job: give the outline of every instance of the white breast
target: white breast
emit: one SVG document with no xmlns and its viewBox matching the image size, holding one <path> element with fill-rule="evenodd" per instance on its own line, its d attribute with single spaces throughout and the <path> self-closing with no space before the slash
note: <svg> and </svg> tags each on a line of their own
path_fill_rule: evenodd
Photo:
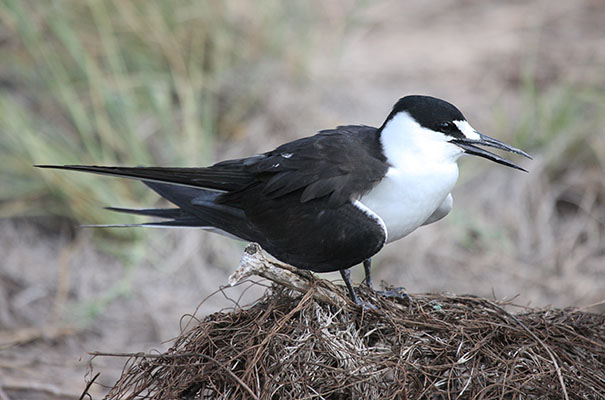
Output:
<svg viewBox="0 0 605 400">
<path fill-rule="evenodd" d="M 370 192 L 358 200 L 379 216 L 386 226 L 388 235 L 387 241 L 392 242 L 407 235 L 426 222 L 429 217 L 442 205 L 452 190 L 458 178 L 458 167 L 456 161 L 463 151 L 457 146 L 448 142 L 442 134 L 423 128 L 406 113 L 401 113 L 394 117 L 383 129 L 381 137 L 384 152 L 391 166 L 386 175 Z"/>
<path fill-rule="evenodd" d="M 453 163 L 448 166 L 443 166 L 412 174 L 394 168 L 390 168 L 386 176 L 372 191 L 361 198 L 360 202 L 375 213 L 383 220 L 387 230 L 387 242 L 395 241 L 407 235 L 423 224 L 435 212 L 448 196 L 457 180 L 458 172 L 457 164 Z"/>
</svg>

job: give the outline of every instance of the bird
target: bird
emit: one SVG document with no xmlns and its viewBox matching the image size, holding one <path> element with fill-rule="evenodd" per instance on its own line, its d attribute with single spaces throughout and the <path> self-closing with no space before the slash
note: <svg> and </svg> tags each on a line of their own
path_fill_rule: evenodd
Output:
<svg viewBox="0 0 605 400">
<path fill-rule="evenodd" d="M 107 207 L 111 211 L 154 217 L 154 221 L 126 226 L 201 228 L 241 240 L 258 243 L 266 251 L 277 259 L 298 268 L 319 273 L 340 271 L 350 297 L 356 304 L 363 306 L 371 305 L 360 299 L 351 282 L 350 268 L 363 263 L 366 284 L 374 291 L 371 276 L 371 258 L 387 245 L 405 237 L 420 227 L 439 221 L 449 213 L 453 205 L 452 191 L 459 175 L 457 160 L 463 155 L 474 155 L 527 173 L 524 168 L 479 146 L 489 147 L 532 158 L 528 153 L 479 132 L 472 127 L 458 108 L 445 100 L 425 95 L 408 95 L 398 100 L 380 127 L 361 125 L 343 125 L 283 144 L 270 151 L 244 158 L 222 161 L 207 167 L 135 167 L 80 165 L 36 165 L 40 167 L 95 173 L 139 180 L 176 207 L 135 209 Z"/>
</svg>

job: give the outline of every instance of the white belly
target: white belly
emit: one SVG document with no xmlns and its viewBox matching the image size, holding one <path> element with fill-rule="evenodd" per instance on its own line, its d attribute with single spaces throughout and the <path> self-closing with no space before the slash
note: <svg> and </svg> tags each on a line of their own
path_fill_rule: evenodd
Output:
<svg viewBox="0 0 605 400">
<path fill-rule="evenodd" d="M 458 168 L 456 162 L 450 162 L 432 166 L 429 171 L 425 165 L 413 171 L 404 171 L 393 167 L 389 169 L 386 175 L 373 190 L 359 199 L 363 204 L 382 218 L 386 226 L 387 232 L 387 242 L 395 241 L 407 235 L 423 224 L 439 207 L 451 192 L 458 178 Z"/>
</svg>

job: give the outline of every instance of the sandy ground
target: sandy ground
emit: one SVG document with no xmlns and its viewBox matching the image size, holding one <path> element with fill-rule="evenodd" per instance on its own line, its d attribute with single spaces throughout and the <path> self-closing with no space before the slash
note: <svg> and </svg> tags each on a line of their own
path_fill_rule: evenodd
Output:
<svg viewBox="0 0 605 400">
<path fill-rule="evenodd" d="M 360 9 L 346 22 L 339 18 L 346 2 L 331 3 L 309 48 L 310 76 L 302 82 L 278 72 L 261 114 L 255 116 L 239 139 L 218 145 L 217 159 L 248 155 L 344 122 L 379 125 L 396 99 L 410 93 L 428 94 L 454 101 L 476 129 L 505 140 L 507 134 L 493 117 L 502 109 L 512 125 L 523 111 L 518 89 L 525 68 L 533 68 L 539 91 L 566 82 L 579 82 L 603 90 L 605 65 L 605 5 L 599 1 L 554 2 L 494 1 L 386 2 Z M 224 284 L 238 263 L 243 245 L 214 235 L 195 231 L 150 232 L 148 242 L 135 249 L 141 254 L 139 264 L 125 268 L 121 261 L 95 249 L 89 232 L 52 221 L 39 223 L 10 220 L 0 222 L 1 273 L 0 301 L 0 399 L 79 398 L 88 369 L 89 352 L 134 352 L 165 349 L 179 330 L 182 315 L 196 312 L 199 316 L 254 299 L 263 289 L 255 285 L 237 300 L 248 284 L 214 295 L 196 311 L 197 304 Z M 554 183 L 547 179 L 548 154 L 537 153 L 533 162 L 522 162 L 531 172 L 527 174 L 491 165 L 483 160 L 462 160 L 461 179 L 454 192 L 455 211 L 440 223 L 426 227 L 384 250 L 375 260 L 375 280 L 406 287 L 411 293 L 427 291 L 465 293 L 500 298 L 517 297 L 517 303 L 541 306 L 585 306 L 602 300 L 605 287 L 603 228 L 603 204 L 588 203 L 590 212 L 561 213 L 557 205 L 561 197 L 603 184 L 602 170 L 564 171 Z M 94 370 L 102 372 L 98 382 L 109 386 L 118 377 L 124 360 L 102 357 L 94 359 Z M 96 385 L 90 393 L 101 395 L 103 388 Z"/>
</svg>

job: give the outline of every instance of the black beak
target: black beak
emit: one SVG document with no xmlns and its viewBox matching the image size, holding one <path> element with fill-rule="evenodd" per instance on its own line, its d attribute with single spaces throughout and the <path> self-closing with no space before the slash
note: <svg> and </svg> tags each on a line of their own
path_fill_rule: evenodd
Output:
<svg viewBox="0 0 605 400">
<path fill-rule="evenodd" d="M 481 145 L 495 148 L 518 154 L 530 159 L 533 159 L 530 155 L 523 151 L 514 147 L 482 134 L 478 132 L 476 132 L 480 137 L 480 139 L 471 139 L 465 138 L 452 140 L 451 142 L 463 149 L 465 153 L 482 157 L 503 165 L 523 171 L 528 172 L 527 170 L 495 154 L 476 146 L 477 145 Z"/>
</svg>

